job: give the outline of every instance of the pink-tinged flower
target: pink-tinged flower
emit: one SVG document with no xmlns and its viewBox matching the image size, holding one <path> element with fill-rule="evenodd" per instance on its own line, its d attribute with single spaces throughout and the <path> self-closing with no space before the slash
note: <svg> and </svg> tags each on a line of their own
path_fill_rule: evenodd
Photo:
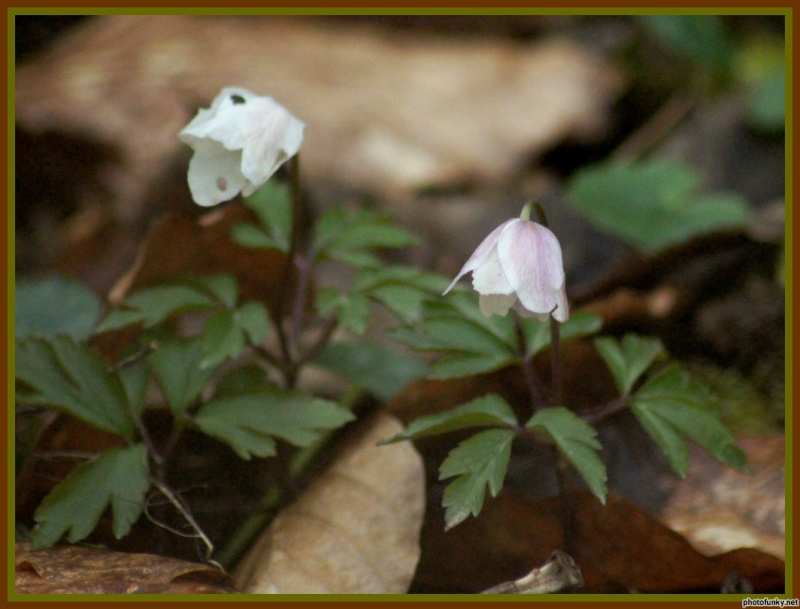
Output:
<svg viewBox="0 0 800 609">
<path fill-rule="evenodd" d="M 193 198 L 200 206 L 211 206 L 233 198 L 240 192 L 246 197 L 266 182 L 285 161 L 297 154 L 302 144 L 305 124 L 270 97 L 259 96 L 242 87 L 225 87 L 208 109 L 200 109 L 195 117 L 179 134 L 179 138 L 195 150 L 188 171 L 188 183 Z"/>
<path fill-rule="evenodd" d="M 565 322 L 570 315 L 565 290 L 565 276 L 560 245 L 554 234 L 546 226 L 527 220 L 528 210 L 527 205 L 521 218 L 508 220 L 493 231 L 479 246 L 444 293 L 447 294 L 461 277 L 472 271 L 473 288 L 479 293 L 479 305 L 483 314 L 488 317 L 495 314 L 505 315 L 512 306 L 523 315 L 536 317 L 544 321 L 551 315 L 559 322 Z"/>
</svg>

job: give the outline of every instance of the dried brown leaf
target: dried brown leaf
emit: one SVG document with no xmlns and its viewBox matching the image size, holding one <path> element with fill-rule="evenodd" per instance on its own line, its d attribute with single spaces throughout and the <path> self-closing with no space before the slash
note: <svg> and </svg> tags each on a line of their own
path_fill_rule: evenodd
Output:
<svg viewBox="0 0 800 609">
<path fill-rule="evenodd" d="M 784 590 L 784 564 L 782 560 L 754 549 L 745 548 L 713 556 L 703 555 L 693 548 L 686 539 L 637 507 L 615 496 L 610 496 L 606 507 L 587 493 L 575 497 L 575 534 L 570 553 L 584 576 L 583 593 L 633 592 L 663 593 L 718 592 L 727 576 L 734 571 L 754 585 L 755 592 L 776 592 Z M 424 526 L 422 553 L 412 592 L 439 593 L 470 593 L 479 591 L 503 581 L 517 578 L 545 560 L 552 552 L 565 547 L 562 531 L 563 506 L 559 497 L 535 501 L 527 501 L 508 495 L 502 495 L 487 502 L 479 517 L 470 519 L 445 533 L 441 517 L 434 517 Z"/>
<path fill-rule="evenodd" d="M 247 593 L 299 594 L 319 593 L 342 594 L 397 594 L 406 592 L 419 560 L 419 535 L 424 509 L 424 477 L 421 459 L 411 444 L 404 443 L 382 446 L 376 444 L 402 431 L 402 426 L 395 418 L 379 414 L 350 442 L 328 470 L 316 479 L 295 503 L 282 512 L 262 535 L 237 569 L 235 575 L 242 590 Z"/>
<path fill-rule="evenodd" d="M 379 192 L 510 174 L 525 154 L 536 154 L 564 138 L 590 139 L 601 134 L 609 106 L 621 91 L 621 77 L 614 68 L 569 41 L 556 39 L 528 45 L 501 40 L 442 38 L 397 30 L 387 37 L 373 27 L 362 27 L 353 22 L 285 17 L 133 16 L 105 16 L 80 25 L 39 59 L 18 69 L 16 83 L 17 121 L 30 132 L 62 131 L 117 146 L 125 162 L 107 180 L 121 215 L 128 216 L 144 198 L 152 182 L 181 150 L 176 135 L 200 106 L 209 102 L 223 86 L 237 84 L 274 97 L 309 125 L 303 150 L 304 168 L 312 176 L 329 178 Z"/>
<path fill-rule="evenodd" d="M 204 565 L 148 554 L 129 554 L 78 546 L 60 546 L 37 550 L 32 550 L 29 543 L 16 543 L 15 570 L 15 591 L 21 594 L 223 594 L 237 592 L 234 582 L 228 575 Z"/>
</svg>

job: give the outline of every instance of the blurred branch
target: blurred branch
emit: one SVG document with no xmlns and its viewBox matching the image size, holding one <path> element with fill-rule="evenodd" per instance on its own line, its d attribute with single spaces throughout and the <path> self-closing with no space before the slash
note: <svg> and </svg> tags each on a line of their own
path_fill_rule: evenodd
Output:
<svg viewBox="0 0 800 609">
<path fill-rule="evenodd" d="M 570 555 L 560 551 L 555 551 L 547 563 L 538 568 L 534 569 L 528 574 L 517 580 L 503 583 L 481 592 L 480 594 L 546 594 L 558 592 L 565 589 L 582 587 L 583 583 L 581 571 Z"/>
</svg>

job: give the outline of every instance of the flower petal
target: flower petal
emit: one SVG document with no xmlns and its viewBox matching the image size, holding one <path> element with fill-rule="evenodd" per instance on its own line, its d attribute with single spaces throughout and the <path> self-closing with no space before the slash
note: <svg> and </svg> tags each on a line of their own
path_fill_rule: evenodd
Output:
<svg viewBox="0 0 800 609">
<path fill-rule="evenodd" d="M 199 141 L 209 138 L 221 143 L 229 150 L 243 149 L 246 137 L 247 116 L 251 112 L 250 108 L 261 98 L 250 91 L 240 87 L 225 87 L 215 99 L 209 109 L 200 109 L 195 117 L 179 134 L 180 139 L 194 148 Z"/>
<path fill-rule="evenodd" d="M 495 244 L 478 268 L 474 270 L 472 278 L 472 283 L 475 290 L 480 294 L 502 294 L 506 295 L 514 293 L 514 289 L 505 276 L 498 254 L 498 250 Z"/>
<path fill-rule="evenodd" d="M 565 281 L 561 249 L 556 237 L 548 228 L 534 222 L 522 221 L 511 226 L 501 236 L 498 242 L 498 254 L 505 275 L 524 307 L 534 314 L 549 314 L 557 308 L 565 307 L 566 299 L 561 296 Z"/>
<path fill-rule="evenodd" d="M 242 189 L 245 184 L 245 179 L 240 170 L 241 160 L 241 152 L 226 150 L 221 144 L 217 144 L 216 154 L 209 153 L 209 147 L 205 145 L 203 151 L 196 151 L 189 163 L 188 174 L 188 184 L 194 201 L 200 206 L 212 206 L 235 197 Z"/>
<path fill-rule="evenodd" d="M 499 226 L 488 235 L 481 243 L 464 265 L 459 273 L 443 293 L 443 295 L 447 294 L 459 280 L 464 275 L 478 268 L 485 260 L 497 243 L 501 235 L 506 228 L 513 223 L 522 221 L 516 218 L 507 221 Z"/>
<path fill-rule="evenodd" d="M 257 187 L 267 181 L 284 162 L 298 153 L 303 141 L 305 124 L 270 98 L 260 98 L 253 102 L 246 118 L 246 135 L 241 170 L 247 179 Z"/>
<path fill-rule="evenodd" d="M 480 294 L 479 299 L 479 307 L 482 313 L 486 317 L 490 317 L 493 315 L 498 315 L 505 316 L 510 308 L 517 302 L 517 298 L 515 294 Z"/>
</svg>

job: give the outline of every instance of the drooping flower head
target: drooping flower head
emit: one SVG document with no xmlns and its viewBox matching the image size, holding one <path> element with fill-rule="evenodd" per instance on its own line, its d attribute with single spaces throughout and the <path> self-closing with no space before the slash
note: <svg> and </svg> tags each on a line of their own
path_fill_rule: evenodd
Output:
<svg viewBox="0 0 800 609">
<path fill-rule="evenodd" d="M 302 144 L 305 124 L 270 97 L 259 96 L 242 87 L 225 87 L 208 109 L 200 109 L 195 117 L 179 134 L 179 138 L 195 150 L 188 171 L 188 183 L 193 198 L 200 206 L 211 206 L 233 198 L 240 192 L 245 196 L 250 195 L 270 178 L 285 161 L 297 154 Z"/>
<path fill-rule="evenodd" d="M 553 318 L 560 322 L 566 321 L 570 315 L 565 290 L 565 276 L 560 245 L 556 237 L 547 227 L 529 220 L 530 206 L 526 205 L 520 218 L 508 220 L 490 233 L 478 247 L 443 294 L 447 294 L 461 277 L 472 271 L 473 288 L 479 293 L 479 305 L 483 314 L 488 317 L 495 314 L 505 315 L 512 306 L 523 315 L 536 317 L 544 321 L 552 314 Z"/>
</svg>

